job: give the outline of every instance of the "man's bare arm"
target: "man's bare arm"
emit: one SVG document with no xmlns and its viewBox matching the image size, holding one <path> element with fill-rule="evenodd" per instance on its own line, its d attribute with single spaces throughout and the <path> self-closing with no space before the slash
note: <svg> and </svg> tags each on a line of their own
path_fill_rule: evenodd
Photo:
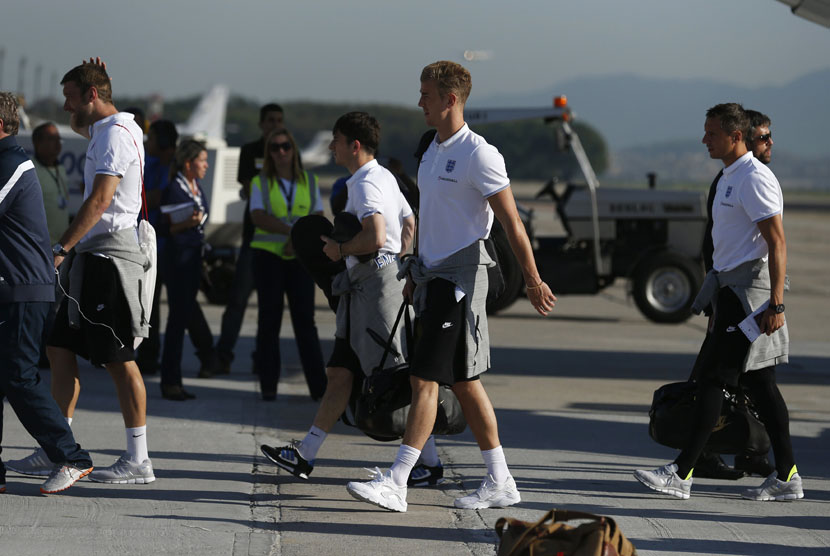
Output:
<svg viewBox="0 0 830 556">
<path fill-rule="evenodd" d="M 328 236 L 320 236 L 324 243 L 324 252 L 331 259 L 336 261 L 347 255 L 360 255 L 373 253 L 382 247 L 386 241 L 386 233 L 384 217 L 380 214 L 373 214 L 361 220 L 362 230 L 356 234 L 353 238 L 340 244 Z"/>
<path fill-rule="evenodd" d="M 412 244 L 414 237 L 416 223 L 414 215 L 411 215 L 403 219 L 403 224 L 401 232 L 401 247 L 399 255 L 401 258 L 408 252 Z"/>
<path fill-rule="evenodd" d="M 506 232 L 511 248 L 521 267 L 527 289 L 528 298 L 537 312 L 544 316 L 555 307 L 556 298 L 547 284 L 542 281 L 536 266 L 531 244 L 517 210 L 512 192 L 512 188 L 508 187 L 487 199 L 496 216 Z"/>
<path fill-rule="evenodd" d="M 84 202 L 69 227 L 61 237 L 60 243 L 67 251 L 74 247 L 93 227 L 99 220 L 111 203 L 117 187 L 121 181 L 122 177 L 103 174 L 97 174 L 94 179 L 91 194 Z M 60 263 L 61 257 L 55 257 L 55 264 L 56 268 Z"/>
<path fill-rule="evenodd" d="M 264 209 L 256 209 L 251 212 L 251 220 L 256 227 L 271 233 L 289 235 L 292 227 L 274 216 L 269 214 Z"/>
<path fill-rule="evenodd" d="M 784 233 L 782 216 L 779 214 L 756 223 L 768 246 L 769 254 L 769 269 L 771 285 L 770 300 L 770 307 L 783 303 L 784 288 L 786 272 L 787 256 L 786 242 Z M 763 313 L 760 323 L 761 331 L 769 335 L 783 326 L 785 321 L 784 314 L 777 314 L 770 308 Z"/>
</svg>

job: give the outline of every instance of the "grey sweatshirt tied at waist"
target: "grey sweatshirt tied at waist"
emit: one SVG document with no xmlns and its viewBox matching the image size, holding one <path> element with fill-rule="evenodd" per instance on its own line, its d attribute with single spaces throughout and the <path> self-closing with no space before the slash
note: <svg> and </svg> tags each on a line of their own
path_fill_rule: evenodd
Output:
<svg viewBox="0 0 830 556">
<path fill-rule="evenodd" d="M 396 260 L 379 269 L 370 261 L 358 264 L 336 275 L 332 283 L 332 294 L 340 296 L 336 314 L 336 337 L 348 340 L 352 349 L 359 359 L 364 374 L 368 376 L 379 364 L 385 348 L 373 339 L 367 329 L 370 329 L 386 342 L 389 337 L 399 309 L 403 301 L 402 292 L 403 285 L 396 276 L 399 264 Z M 398 356 L 391 354 L 386 358 L 385 369 L 404 363 L 404 352 L 402 348 L 403 320 L 396 332 L 392 346 Z"/>
<path fill-rule="evenodd" d="M 771 287 L 768 263 L 762 259 L 756 259 L 742 264 L 732 270 L 720 272 L 712 270 L 707 273 L 702 286 L 692 305 L 692 312 L 699 315 L 710 302 L 717 303 L 717 293 L 721 288 L 728 287 L 733 291 L 741 302 L 747 315 L 759 308 L 764 302 L 769 300 Z M 744 362 L 743 372 L 759 369 L 788 362 L 789 339 L 786 321 L 781 328 L 769 336 L 762 334 L 751 344 Z M 789 289 L 789 279 L 785 277 L 785 291 Z"/>
<path fill-rule="evenodd" d="M 135 228 L 129 228 L 112 233 L 96 235 L 77 245 L 74 250 L 75 254 L 99 253 L 110 258 L 117 270 L 131 315 L 131 326 L 133 337 L 145 338 L 149 336 L 149 320 L 151 308 L 142 306 L 142 298 L 144 285 L 145 269 L 149 266 L 150 262 L 140 249 Z M 68 270 L 61 269 L 62 278 L 68 274 L 69 282 L 69 296 L 80 301 L 83 277 L 84 258 L 71 254 L 62 266 L 68 265 Z M 80 312 L 77 304 L 70 300 L 68 304 L 69 325 L 75 328 L 80 327 Z M 127 339 L 120 338 L 121 342 L 127 344 Z"/>
<path fill-rule="evenodd" d="M 416 314 L 420 314 L 426 306 L 427 283 L 434 278 L 441 278 L 452 282 L 464 292 L 464 301 L 466 309 L 466 378 L 473 378 L 490 368 L 489 332 L 486 311 L 486 304 L 488 289 L 487 268 L 496 264 L 487 253 L 484 242 L 479 240 L 474 243 L 454 253 L 432 268 L 427 268 L 419 257 L 410 257 L 402 265 L 397 277 L 402 278 L 408 274 L 416 284 L 413 302 Z"/>
</svg>

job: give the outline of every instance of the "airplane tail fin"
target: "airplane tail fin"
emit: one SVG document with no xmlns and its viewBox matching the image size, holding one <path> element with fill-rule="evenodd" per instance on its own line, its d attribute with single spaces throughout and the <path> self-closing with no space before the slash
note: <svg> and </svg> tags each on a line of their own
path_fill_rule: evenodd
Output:
<svg viewBox="0 0 830 556">
<path fill-rule="evenodd" d="M 216 85 L 204 95 L 186 122 L 178 127 L 179 133 L 183 135 L 198 137 L 212 141 L 224 141 L 225 133 L 226 106 L 229 98 L 229 88 L 224 85 Z"/>
</svg>

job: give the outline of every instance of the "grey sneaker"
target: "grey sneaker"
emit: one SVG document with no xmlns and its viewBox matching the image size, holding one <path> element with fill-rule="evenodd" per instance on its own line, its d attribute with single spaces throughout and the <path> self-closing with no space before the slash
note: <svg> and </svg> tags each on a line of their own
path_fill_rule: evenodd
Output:
<svg viewBox="0 0 830 556">
<path fill-rule="evenodd" d="M 645 470 L 636 470 L 634 473 L 635 478 L 650 489 L 682 499 L 689 499 L 692 483 L 691 477 L 687 480 L 680 479 L 676 472 L 678 468 L 677 464 L 672 463 L 651 471 Z"/>
<path fill-rule="evenodd" d="M 48 457 L 42 448 L 37 448 L 31 455 L 19 460 L 12 460 L 5 462 L 6 468 L 20 474 L 31 476 L 49 476 L 59 465 L 52 462 Z"/>
<path fill-rule="evenodd" d="M 63 491 L 70 487 L 81 478 L 88 475 L 93 469 L 92 467 L 81 469 L 71 465 L 55 466 L 48 479 L 41 486 L 40 491 L 45 494 L 51 494 Z"/>
<path fill-rule="evenodd" d="M 112 466 L 96 469 L 89 476 L 90 480 L 97 482 L 115 484 L 145 484 L 155 481 L 152 464 L 150 459 L 145 460 L 139 464 L 131 461 L 125 452 Z"/>
<path fill-rule="evenodd" d="M 767 477 L 760 487 L 746 490 L 742 493 L 742 497 L 746 499 L 760 501 L 777 501 L 796 500 L 804 497 L 801 478 L 798 473 L 794 473 L 789 481 L 780 481 L 777 477 L 777 471 L 775 471 Z"/>
<path fill-rule="evenodd" d="M 521 498 L 512 475 L 500 484 L 495 482 L 493 476 L 488 474 L 482 482 L 479 488 L 471 495 L 455 499 L 454 503 L 455 507 L 465 509 L 480 509 L 494 507 L 506 507 L 519 503 Z"/>
<path fill-rule="evenodd" d="M 378 467 L 373 470 L 369 470 L 374 477 L 370 482 L 348 482 L 347 491 L 358 500 L 370 503 L 385 509 L 400 512 L 406 512 L 407 508 L 406 496 L 408 491 L 406 486 L 399 486 L 393 481 L 390 470 L 383 474 Z"/>
</svg>

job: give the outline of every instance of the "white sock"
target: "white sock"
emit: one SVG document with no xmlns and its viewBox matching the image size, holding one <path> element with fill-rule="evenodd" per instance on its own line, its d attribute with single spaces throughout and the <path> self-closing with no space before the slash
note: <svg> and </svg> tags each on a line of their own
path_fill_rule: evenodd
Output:
<svg viewBox="0 0 830 556">
<path fill-rule="evenodd" d="M 440 465 L 440 459 L 438 454 L 434 435 L 430 435 L 425 444 L 421 452 L 419 461 L 425 465 L 430 467 L 434 467 Z"/>
<path fill-rule="evenodd" d="M 73 419 L 72 417 L 64 417 L 65 420 L 69 426 L 71 426 Z"/>
<path fill-rule="evenodd" d="M 130 460 L 136 463 L 141 463 L 149 458 L 147 444 L 146 426 L 131 428 L 126 428 L 127 449 L 127 453 Z"/>
<path fill-rule="evenodd" d="M 503 446 L 499 446 L 490 450 L 482 450 L 481 453 L 488 472 L 493 478 L 499 484 L 506 480 L 510 475 L 506 462 L 502 447 Z"/>
<path fill-rule="evenodd" d="M 326 432 L 316 426 L 312 426 L 307 434 L 297 448 L 300 456 L 310 462 L 315 460 L 317 453 L 325 440 L 327 436 Z"/>
<path fill-rule="evenodd" d="M 390 469 L 393 481 L 399 486 L 406 486 L 409 476 L 421 453 L 421 451 L 407 445 L 402 444 L 399 448 L 395 461 Z"/>
</svg>

